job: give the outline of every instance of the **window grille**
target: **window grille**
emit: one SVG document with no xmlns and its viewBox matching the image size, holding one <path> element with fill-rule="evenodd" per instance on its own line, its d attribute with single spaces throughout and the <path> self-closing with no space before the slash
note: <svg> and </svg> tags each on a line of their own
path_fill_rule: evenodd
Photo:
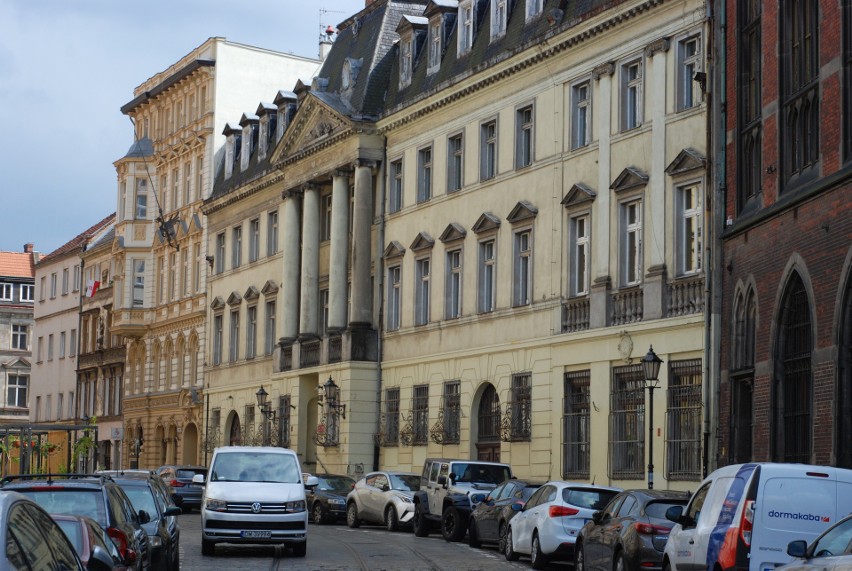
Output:
<svg viewBox="0 0 852 571">
<path fill-rule="evenodd" d="M 431 436 L 434 443 L 441 444 L 457 444 L 460 439 L 460 418 L 461 414 L 460 405 L 460 381 L 451 381 L 444 383 L 444 390 L 442 406 L 439 412 L 438 420 L 431 430 Z"/>
<path fill-rule="evenodd" d="M 482 395 L 478 411 L 478 442 L 498 442 L 500 439 L 500 404 L 496 389 L 490 384 L 485 390 Z"/>
<path fill-rule="evenodd" d="M 392 446 L 397 446 L 399 441 L 400 423 L 400 389 L 398 388 L 387 388 L 385 394 L 385 415 L 383 427 L 384 431 L 382 444 L 387 447 Z"/>
<path fill-rule="evenodd" d="M 503 441 L 529 441 L 531 437 L 531 377 L 529 373 L 513 375 L 512 381 L 511 400 L 506 406 L 506 413 L 503 420 Z"/>
<path fill-rule="evenodd" d="M 412 443 L 415 445 L 423 445 L 427 444 L 429 435 L 428 416 L 428 385 L 414 386 L 413 395 L 413 426 Z"/>
<path fill-rule="evenodd" d="M 611 400 L 609 425 L 609 476 L 615 479 L 642 479 L 644 475 L 645 443 L 644 439 L 645 405 L 644 372 L 641 364 L 613 367 L 611 382 Z"/>
<path fill-rule="evenodd" d="M 667 393 L 666 470 L 667 480 L 700 480 L 702 475 L 701 450 L 702 376 L 702 359 L 675 361 L 670 362 L 669 387 Z"/>
<path fill-rule="evenodd" d="M 588 479 L 590 471 L 590 370 L 565 373 L 564 381 L 563 416 L 563 478 L 573 478 Z"/>
</svg>

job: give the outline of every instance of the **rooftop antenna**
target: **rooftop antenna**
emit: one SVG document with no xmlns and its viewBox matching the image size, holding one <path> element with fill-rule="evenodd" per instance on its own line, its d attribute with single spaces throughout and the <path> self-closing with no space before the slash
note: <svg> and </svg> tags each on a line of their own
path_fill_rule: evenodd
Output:
<svg viewBox="0 0 852 571">
<path fill-rule="evenodd" d="M 319 37 L 320 41 L 329 40 L 333 40 L 333 36 L 337 33 L 337 29 L 329 23 L 323 23 L 324 17 L 325 14 L 332 13 L 347 14 L 343 11 L 333 10 L 328 10 L 320 7 L 319 12 Z"/>
</svg>

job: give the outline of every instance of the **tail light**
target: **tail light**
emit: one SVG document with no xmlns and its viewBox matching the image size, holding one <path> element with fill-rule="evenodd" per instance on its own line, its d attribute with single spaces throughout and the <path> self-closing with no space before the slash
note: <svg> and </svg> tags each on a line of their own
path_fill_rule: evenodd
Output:
<svg viewBox="0 0 852 571">
<path fill-rule="evenodd" d="M 173 479 L 170 483 L 170 484 L 173 488 L 184 487 L 186 484 L 176 479 Z"/>
<path fill-rule="evenodd" d="M 134 552 L 129 549 L 128 539 L 125 533 L 119 529 L 114 527 L 110 527 L 106 530 L 108 535 L 114 542 L 123 560 L 128 560 L 128 554 Z"/>
<path fill-rule="evenodd" d="M 755 500 L 748 500 L 745 504 L 743 511 L 740 527 L 740 534 L 743 541 L 746 546 L 750 546 L 751 542 L 755 508 L 754 510 Z"/>
<path fill-rule="evenodd" d="M 635 522 L 633 526 L 639 534 L 648 535 L 668 535 L 672 529 L 662 525 L 657 525 L 641 522 Z"/>
<path fill-rule="evenodd" d="M 549 508 L 549 517 L 554 518 L 556 517 L 571 516 L 575 515 L 579 513 L 579 509 L 574 508 L 566 506 L 551 505 Z"/>
</svg>

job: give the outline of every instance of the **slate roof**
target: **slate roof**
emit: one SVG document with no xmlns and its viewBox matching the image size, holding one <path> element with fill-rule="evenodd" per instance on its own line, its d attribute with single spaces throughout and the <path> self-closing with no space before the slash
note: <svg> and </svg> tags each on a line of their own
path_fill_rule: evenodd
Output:
<svg viewBox="0 0 852 571">
<path fill-rule="evenodd" d="M 27 278 L 34 279 L 35 275 L 33 257 L 33 253 L 15 252 L 0 251 L 0 277 L 9 278 Z"/>
<path fill-rule="evenodd" d="M 152 141 L 147 137 L 135 141 L 129 149 L 124 158 L 129 158 L 148 157 L 154 155 L 154 149 Z"/>
<path fill-rule="evenodd" d="M 116 214 L 112 213 L 103 219 L 58 248 L 44 256 L 40 259 L 39 263 L 45 263 L 63 255 L 70 253 L 79 253 L 83 244 L 87 242 L 92 235 L 96 234 L 105 228 L 105 227 L 114 223 L 116 218 Z"/>
</svg>

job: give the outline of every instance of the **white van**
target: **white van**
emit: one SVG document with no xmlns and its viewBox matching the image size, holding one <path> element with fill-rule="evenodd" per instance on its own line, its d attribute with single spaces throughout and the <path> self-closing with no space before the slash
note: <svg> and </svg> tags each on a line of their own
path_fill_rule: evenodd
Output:
<svg viewBox="0 0 852 571">
<path fill-rule="evenodd" d="M 671 507 L 665 516 L 676 523 L 669 536 L 665 549 L 663 569 L 672 571 L 707 570 L 767 571 L 793 559 L 786 553 L 789 541 L 805 538 L 809 543 L 833 523 L 852 512 L 852 470 L 799 464 L 750 463 L 723 467 L 710 474 L 700 485 L 685 509 L 680 506 Z"/>
<path fill-rule="evenodd" d="M 275 447 L 221 447 L 214 450 L 201 504 L 202 536 L 202 555 L 214 555 L 216 543 L 269 544 L 289 544 L 295 556 L 306 555 L 308 518 L 305 487 L 318 485 L 315 477 L 310 477 L 304 484 L 299 459 L 293 450 Z M 193 477 L 193 482 L 204 482 L 204 476 L 200 474 Z"/>
</svg>

